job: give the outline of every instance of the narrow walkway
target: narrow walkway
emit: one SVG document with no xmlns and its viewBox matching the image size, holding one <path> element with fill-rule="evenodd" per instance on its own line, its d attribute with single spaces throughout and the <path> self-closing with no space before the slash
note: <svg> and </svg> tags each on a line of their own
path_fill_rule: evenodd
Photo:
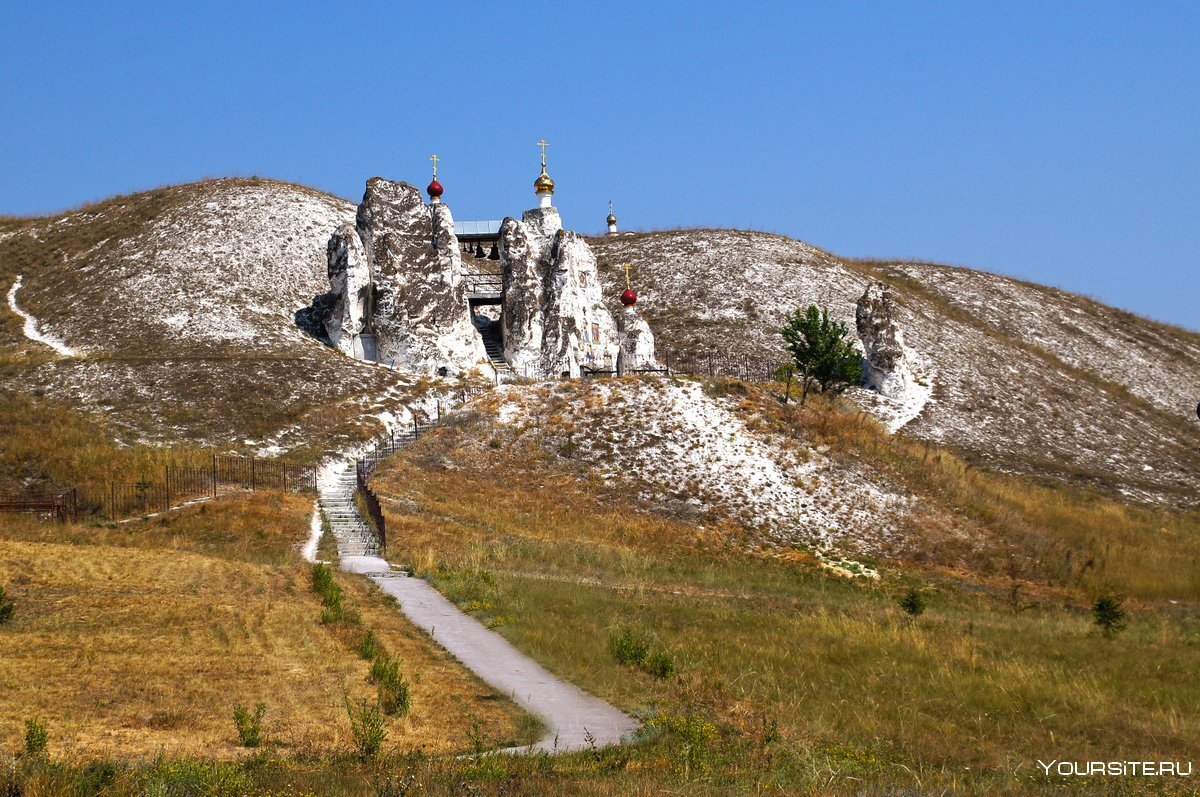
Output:
<svg viewBox="0 0 1200 797">
<path fill-rule="evenodd" d="M 10 309 L 23 320 L 23 333 L 25 337 L 53 348 L 57 353 L 65 357 L 75 357 L 78 353 L 55 336 L 41 331 L 40 326 L 36 318 L 19 307 L 16 300 L 16 296 L 23 283 L 23 276 L 19 274 L 7 294 L 7 300 Z"/>
<path fill-rule="evenodd" d="M 378 555 L 378 545 L 355 508 L 353 498 L 356 482 L 352 463 L 327 470 L 319 480 L 320 503 L 327 515 L 337 543 L 342 570 L 367 576 L 386 593 L 395 597 L 405 615 L 490 686 L 512 698 L 520 707 L 542 719 L 548 729 L 542 739 L 532 745 L 504 750 L 511 753 L 571 751 L 616 744 L 639 728 L 637 722 L 619 710 L 551 674 L 500 636 L 457 608 L 426 581 L 392 569 L 390 564 Z"/>
</svg>

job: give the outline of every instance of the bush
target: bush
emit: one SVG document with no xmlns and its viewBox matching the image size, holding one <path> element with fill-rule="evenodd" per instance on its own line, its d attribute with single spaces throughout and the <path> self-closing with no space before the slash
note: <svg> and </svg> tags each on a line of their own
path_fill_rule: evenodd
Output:
<svg viewBox="0 0 1200 797">
<path fill-rule="evenodd" d="M 676 663 L 673 656 L 664 649 L 654 648 L 648 636 L 629 627 L 624 627 L 610 636 L 609 647 L 612 654 L 619 664 L 637 667 L 648 674 L 660 679 L 670 678 L 676 671 Z"/>
<path fill-rule="evenodd" d="M 332 624 L 337 623 L 354 624 L 358 617 L 344 610 L 345 593 L 339 584 L 334 580 L 332 569 L 327 565 L 318 562 L 312 566 L 312 587 L 314 592 L 322 597 L 324 607 L 320 619 L 323 624 Z"/>
<path fill-rule="evenodd" d="M 364 760 L 371 758 L 377 754 L 386 738 L 383 715 L 378 705 L 373 705 L 366 698 L 354 703 L 346 699 L 346 708 L 350 722 L 352 735 L 358 755 Z"/>
<path fill-rule="evenodd" d="M 899 599 L 898 603 L 905 612 L 911 616 L 918 616 L 924 612 L 926 608 L 926 599 L 918 589 L 911 588 Z"/>
<path fill-rule="evenodd" d="M 15 611 L 15 603 L 9 599 L 5 588 L 0 586 L 0 624 L 6 623 L 10 621 Z"/>
<path fill-rule="evenodd" d="M 651 726 L 666 737 L 675 754 L 677 771 L 688 781 L 692 775 L 701 774 L 710 768 L 711 760 L 709 745 L 716 738 L 717 732 L 716 726 L 706 719 L 693 713 L 679 715 L 671 714 L 660 715 L 651 722 Z"/>
<path fill-rule="evenodd" d="M 1093 605 L 1092 610 L 1095 624 L 1100 628 L 1106 637 L 1110 637 L 1116 632 L 1124 628 L 1125 624 L 1126 613 L 1120 600 L 1111 594 L 1106 594 L 1098 598 Z"/>
<path fill-rule="evenodd" d="M 360 657 L 368 661 L 372 661 L 378 657 L 386 654 L 381 644 L 375 636 L 372 630 L 368 629 L 363 635 L 359 641 L 358 650 Z"/>
<path fill-rule="evenodd" d="M 262 721 L 267 706 L 263 703 L 258 703 L 252 711 L 240 705 L 235 706 L 233 715 L 239 741 L 242 747 L 253 748 L 258 747 L 262 741 Z"/>
<path fill-rule="evenodd" d="M 676 663 L 673 656 L 665 650 L 657 650 L 649 653 L 641 667 L 645 672 L 661 680 L 665 680 L 671 677 L 676 672 Z"/>
<path fill-rule="evenodd" d="M 632 628 L 625 627 L 610 637 L 609 648 L 618 664 L 627 665 L 642 666 L 650 650 L 650 643 L 644 636 L 635 632 Z"/>
<path fill-rule="evenodd" d="M 385 714 L 404 716 L 411 710 L 412 700 L 412 687 L 407 678 L 400 672 L 398 660 L 386 655 L 380 655 L 374 659 L 370 674 L 371 680 L 377 684 L 379 697 L 379 705 Z"/>
<path fill-rule="evenodd" d="M 311 576 L 312 580 L 312 588 L 315 593 L 323 596 L 334 584 L 332 570 L 328 565 L 321 563 L 317 563 L 312 566 Z"/>
<path fill-rule="evenodd" d="M 45 753 L 48 746 L 48 729 L 44 722 L 34 718 L 25 720 L 25 754 L 29 756 L 37 756 Z"/>
</svg>

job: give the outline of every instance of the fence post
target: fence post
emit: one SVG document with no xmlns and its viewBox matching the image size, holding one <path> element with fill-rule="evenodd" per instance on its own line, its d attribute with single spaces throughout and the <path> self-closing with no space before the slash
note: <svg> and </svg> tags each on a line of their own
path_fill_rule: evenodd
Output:
<svg viewBox="0 0 1200 797">
<path fill-rule="evenodd" d="M 256 458 L 252 456 L 250 458 L 250 487 L 251 491 L 256 491 Z"/>
<path fill-rule="evenodd" d="M 164 513 L 170 510 L 170 466 L 164 466 Z"/>
<path fill-rule="evenodd" d="M 437 409 L 437 420 L 440 424 L 442 415 L 441 410 L 441 404 L 439 399 L 436 403 Z"/>
<path fill-rule="evenodd" d="M 116 521 L 115 484 L 115 482 L 110 482 L 110 498 L 111 516 L 111 520 Z"/>
<path fill-rule="evenodd" d="M 417 420 L 414 411 L 412 414 L 413 426 L 413 430 L 414 438 L 416 437 L 418 428 L 417 425 Z"/>
</svg>

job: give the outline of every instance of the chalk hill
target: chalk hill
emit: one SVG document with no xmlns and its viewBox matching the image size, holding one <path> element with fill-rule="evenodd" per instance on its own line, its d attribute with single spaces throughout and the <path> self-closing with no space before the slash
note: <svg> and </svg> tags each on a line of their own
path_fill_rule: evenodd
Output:
<svg viewBox="0 0 1200 797">
<path fill-rule="evenodd" d="M 353 203 L 304 187 L 260 179 L 220 179 L 119 197 L 53 217 L 0 220 L 0 273 L 6 293 L 19 274 L 24 279 L 15 299 L 41 326 L 83 356 L 65 359 L 21 334 L 22 319 L 5 307 L 0 339 L 10 356 L 11 386 L 106 414 L 129 440 L 188 440 L 286 450 L 343 435 L 372 415 L 426 406 L 438 393 L 427 380 L 355 361 L 298 330 L 294 314 L 328 289 L 326 246 L 335 229 L 354 220 Z M 1090 485 L 1137 501 L 1193 506 L 1200 491 L 1200 433 L 1192 413 L 1200 390 L 1200 335 L 1123 312 L 1077 295 L 973 270 L 928 264 L 852 261 L 781 236 L 726 230 L 686 230 L 591 239 L 615 310 L 624 261 L 632 263 L 642 309 L 664 350 L 703 355 L 710 352 L 782 362 L 777 332 L 786 311 L 815 301 L 854 327 L 855 302 L 873 280 L 889 283 L 917 378 L 928 388 L 928 399 L 907 405 L 859 390 L 849 397 L 886 420 L 911 416 L 898 433 L 949 446 L 973 461 L 1001 470 Z"/>
</svg>

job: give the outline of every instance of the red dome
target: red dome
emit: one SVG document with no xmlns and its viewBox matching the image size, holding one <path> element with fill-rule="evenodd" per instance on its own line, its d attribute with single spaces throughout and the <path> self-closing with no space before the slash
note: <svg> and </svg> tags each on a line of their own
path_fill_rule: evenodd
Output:
<svg viewBox="0 0 1200 797">
<path fill-rule="evenodd" d="M 428 195 L 432 198 L 437 198 L 441 196 L 444 190 L 442 185 L 435 179 L 428 185 L 427 190 Z"/>
<path fill-rule="evenodd" d="M 631 307 L 637 302 L 638 296 L 632 289 L 627 289 L 620 295 L 620 300 L 623 305 L 627 307 Z"/>
</svg>

